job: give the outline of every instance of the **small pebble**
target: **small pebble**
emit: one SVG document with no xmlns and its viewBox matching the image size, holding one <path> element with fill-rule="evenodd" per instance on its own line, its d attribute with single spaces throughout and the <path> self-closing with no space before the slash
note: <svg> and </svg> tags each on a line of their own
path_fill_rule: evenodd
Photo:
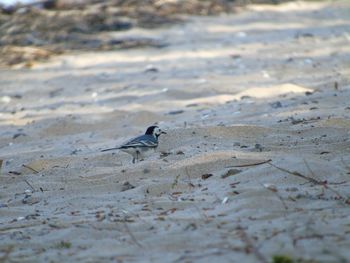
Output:
<svg viewBox="0 0 350 263">
<path fill-rule="evenodd" d="M 175 115 L 184 113 L 184 111 L 182 110 L 174 110 L 176 111 L 172 111 L 168 112 L 168 115 Z"/>
<path fill-rule="evenodd" d="M 147 65 L 144 71 L 145 73 L 150 72 L 151 72 L 155 73 L 159 71 L 159 69 L 154 66 L 150 64 L 151 65 Z"/>
<path fill-rule="evenodd" d="M 127 182 L 124 183 L 121 190 L 122 192 L 125 191 L 132 189 L 133 189 L 136 187 L 134 186 L 127 181 Z"/>
<path fill-rule="evenodd" d="M 230 169 L 226 171 L 221 175 L 222 180 L 223 179 L 233 175 L 237 174 L 241 172 L 241 170 L 237 169 Z"/>
<path fill-rule="evenodd" d="M 261 152 L 263 151 L 263 147 L 259 144 L 255 144 L 255 149 Z"/>
<path fill-rule="evenodd" d="M 295 192 L 299 190 L 298 188 L 294 187 L 289 187 L 285 189 L 286 191 L 291 192 Z"/>
<path fill-rule="evenodd" d="M 204 180 L 205 180 L 214 175 L 212 174 L 204 174 L 200 177 Z"/>
<path fill-rule="evenodd" d="M 27 195 L 33 194 L 31 193 L 33 192 L 29 189 L 27 189 L 23 192 Z"/>
<path fill-rule="evenodd" d="M 274 192 L 277 192 L 278 191 L 277 186 L 269 183 L 267 183 L 263 184 L 264 187 Z"/>
<path fill-rule="evenodd" d="M 282 103 L 279 101 L 278 101 L 268 104 L 273 108 L 275 109 L 280 108 L 282 107 Z"/>
</svg>

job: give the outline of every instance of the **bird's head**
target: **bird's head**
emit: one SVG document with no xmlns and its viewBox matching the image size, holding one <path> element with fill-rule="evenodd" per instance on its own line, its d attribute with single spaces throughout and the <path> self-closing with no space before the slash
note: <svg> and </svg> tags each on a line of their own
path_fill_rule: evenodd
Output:
<svg viewBox="0 0 350 263">
<path fill-rule="evenodd" d="M 148 127 L 145 133 L 147 135 L 151 135 L 157 138 L 162 134 L 166 134 L 167 133 L 162 130 L 157 126 L 151 126 L 149 127 Z"/>
</svg>

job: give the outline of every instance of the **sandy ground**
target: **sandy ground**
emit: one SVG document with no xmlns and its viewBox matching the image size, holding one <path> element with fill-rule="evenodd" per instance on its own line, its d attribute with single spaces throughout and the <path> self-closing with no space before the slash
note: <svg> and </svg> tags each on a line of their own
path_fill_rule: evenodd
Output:
<svg viewBox="0 0 350 263">
<path fill-rule="evenodd" d="M 1 110 L 0 157 L 4 160 L 0 178 L 0 261 L 11 262 L 270 262 L 275 254 L 286 255 L 298 262 L 350 262 L 350 206 L 345 201 L 350 192 L 350 2 L 306 3 L 301 2 L 272 6 L 250 6 L 245 12 L 217 17 L 191 17 L 188 23 L 158 30 L 133 29 L 127 32 L 113 34 L 148 37 L 168 43 L 168 47 L 63 55 L 29 69 L 16 68 L 0 71 Z M 143 161 L 133 165 L 129 155 L 119 152 L 100 153 L 100 149 L 115 146 L 142 132 L 155 122 L 169 133 L 161 138 L 158 150 Z"/>
</svg>

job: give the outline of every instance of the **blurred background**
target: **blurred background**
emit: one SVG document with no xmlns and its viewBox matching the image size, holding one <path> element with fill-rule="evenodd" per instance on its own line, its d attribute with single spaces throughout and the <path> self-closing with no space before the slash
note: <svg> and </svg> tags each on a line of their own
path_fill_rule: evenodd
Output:
<svg viewBox="0 0 350 263">
<path fill-rule="evenodd" d="M 23 63 L 30 67 L 34 61 L 41 61 L 46 60 L 52 55 L 71 50 L 110 50 L 140 47 L 161 47 L 165 44 L 146 38 L 116 39 L 103 33 L 129 30 L 135 27 L 146 28 L 158 28 L 183 22 L 187 19 L 182 15 L 186 14 L 197 15 L 214 15 L 237 12 L 247 4 L 258 3 L 269 3 L 276 4 L 286 1 L 280 0 L 194 0 L 187 1 L 181 0 L 108 0 L 104 1 L 98 0 L 25 0 L 21 1 L 13 0 L 0 0 L 0 66 L 10 66 Z"/>
</svg>

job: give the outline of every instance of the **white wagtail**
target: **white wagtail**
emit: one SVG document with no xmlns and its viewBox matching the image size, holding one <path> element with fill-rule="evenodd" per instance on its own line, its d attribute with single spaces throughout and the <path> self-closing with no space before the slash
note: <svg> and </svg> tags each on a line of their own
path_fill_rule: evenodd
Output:
<svg viewBox="0 0 350 263">
<path fill-rule="evenodd" d="M 135 163 L 135 160 L 139 161 L 140 156 L 142 160 L 144 156 L 144 155 L 152 149 L 154 149 L 155 150 L 158 146 L 158 138 L 161 134 L 165 134 L 167 133 L 163 131 L 157 126 L 152 126 L 148 127 L 144 135 L 139 136 L 133 139 L 118 147 L 106 149 L 102 150 L 102 152 L 107 151 L 119 149 L 133 156 L 133 158 L 132 162 Z"/>
</svg>

